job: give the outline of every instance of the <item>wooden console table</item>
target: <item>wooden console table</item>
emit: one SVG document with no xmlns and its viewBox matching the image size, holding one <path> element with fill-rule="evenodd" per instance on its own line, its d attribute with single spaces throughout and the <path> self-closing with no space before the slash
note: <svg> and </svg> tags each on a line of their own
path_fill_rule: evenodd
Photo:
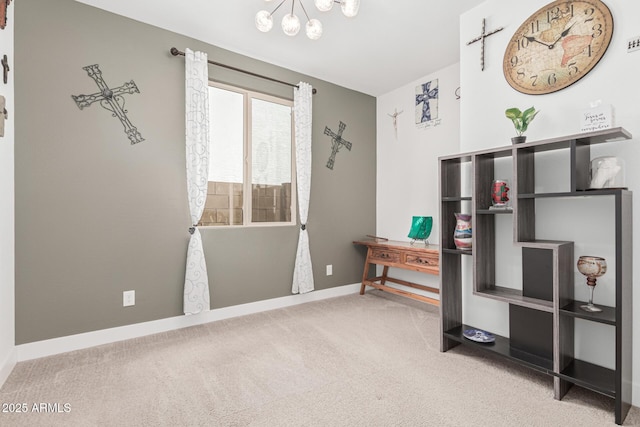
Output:
<svg viewBox="0 0 640 427">
<path fill-rule="evenodd" d="M 435 305 L 439 305 L 439 300 L 405 290 L 387 286 L 386 281 L 412 288 L 439 294 L 439 289 L 389 277 L 387 270 L 391 267 L 437 275 L 439 274 L 439 248 L 435 245 L 425 245 L 421 243 L 410 244 L 409 242 L 365 240 L 352 242 L 355 244 L 367 246 L 368 250 L 365 263 L 360 294 L 363 295 L 367 285 L 377 289 Z M 370 264 L 384 265 L 382 276 L 369 277 Z"/>
</svg>

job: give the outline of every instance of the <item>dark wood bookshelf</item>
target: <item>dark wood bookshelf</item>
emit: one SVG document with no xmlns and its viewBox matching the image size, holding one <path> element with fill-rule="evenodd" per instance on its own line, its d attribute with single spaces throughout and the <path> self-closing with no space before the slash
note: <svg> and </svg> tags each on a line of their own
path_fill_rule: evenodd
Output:
<svg viewBox="0 0 640 427">
<path fill-rule="evenodd" d="M 442 252 L 454 254 L 465 255 L 473 255 L 472 250 L 464 250 L 456 249 L 444 248 L 443 247 Z"/>
<path fill-rule="evenodd" d="M 476 212 L 477 215 L 486 215 L 505 214 L 513 214 L 513 210 L 495 209 L 477 209 Z"/>
<path fill-rule="evenodd" d="M 615 195 L 619 194 L 624 191 L 629 191 L 625 188 L 617 188 L 615 189 L 608 189 L 586 190 L 579 190 L 567 192 L 532 193 L 518 194 L 518 199 L 552 198 L 569 198 L 578 197 L 601 196 L 608 196 Z"/>
<path fill-rule="evenodd" d="M 458 197 L 454 196 L 455 197 L 443 197 L 442 200 L 444 202 L 450 202 L 467 201 L 471 201 L 473 197 L 469 196 L 462 196 Z"/>
<path fill-rule="evenodd" d="M 444 332 L 447 337 L 467 346 L 500 355 L 518 363 L 545 373 L 553 373 L 553 360 L 542 357 L 511 347 L 509 338 L 499 335 L 493 334 L 496 340 L 491 343 L 481 343 L 470 340 L 464 337 L 463 332 L 468 329 L 479 329 L 468 325 L 461 325 Z"/>
<path fill-rule="evenodd" d="M 615 383 L 615 371 L 598 365 L 576 359 L 574 359 L 566 368 L 562 370 L 559 376 L 563 379 L 586 388 L 613 398 L 616 398 Z"/>
<path fill-rule="evenodd" d="M 632 192 L 625 188 L 590 189 L 591 145 L 630 140 L 632 135 L 622 127 L 446 156 L 439 159 L 440 194 L 447 196 L 440 199 L 440 244 L 441 252 L 440 285 L 441 351 L 446 351 L 460 344 L 500 355 L 530 368 L 544 372 L 554 377 L 554 398 L 561 400 L 573 384 L 613 398 L 615 423 L 622 424 L 631 405 L 632 397 L 632 235 L 628 232 L 632 225 Z M 579 307 L 586 303 L 574 299 L 575 287 L 575 269 L 574 242 L 536 239 L 536 199 L 575 199 L 584 197 L 603 197 L 602 203 L 613 203 L 611 222 L 615 230 L 615 259 L 610 260 L 615 269 L 615 303 L 613 307 L 598 305 L 604 311 L 597 313 L 586 312 Z M 474 295 L 508 303 L 509 338 L 497 335 L 494 344 L 475 343 L 463 337 L 463 331 L 473 327 L 463 324 L 463 288 L 461 254 L 472 255 L 472 291 Z M 615 369 L 610 369 L 575 358 L 576 319 L 590 323 L 608 325 L 615 337 Z M 496 254 L 498 221 L 513 221 L 514 248 L 522 249 L 522 282 L 497 285 L 496 280 L 496 265 L 501 264 Z M 550 192 L 536 192 L 536 153 L 560 150 L 569 156 L 569 174 L 568 191 Z M 497 171 L 504 166 L 504 162 L 512 162 L 513 175 L 510 180 L 512 210 L 492 210 L 490 190 Z M 473 228 L 473 252 L 454 249 L 453 234 L 456 224 L 454 214 L 470 204 Z M 471 180 L 471 197 L 461 197 L 463 164 Z"/>
<path fill-rule="evenodd" d="M 596 305 L 604 311 L 600 312 L 588 312 L 580 308 L 581 305 L 587 304 L 587 302 L 577 301 L 572 301 L 560 308 L 561 314 L 595 322 L 612 325 L 616 326 L 616 308 L 597 304 Z"/>
<path fill-rule="evenodd" d="M 492 287 L 492 288 L 475 291 L 474 294 L 477 295 L 498 300 L 517 305 L 535 309 L 547 312 L 553 312 L 553 302 L 541 299 L 528 297 L 524 296 L 522 290 L 497 286 Z"/>
</svg>

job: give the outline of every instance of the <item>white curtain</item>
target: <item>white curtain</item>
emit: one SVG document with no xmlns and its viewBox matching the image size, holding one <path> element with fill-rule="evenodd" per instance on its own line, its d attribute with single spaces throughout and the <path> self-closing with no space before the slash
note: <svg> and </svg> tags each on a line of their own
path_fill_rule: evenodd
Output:
<svg viewBox="0 0 640 427">
<path fill-rule="evenodd" d="M 312 152 L 311 154 L 312 131 L 312 87 L 308 83 L 300 82 L 294 92 L 294 111 L 297 179 L 299 214 L 301 224 L 293 277 L 292 293 L 306 293 L 314 290 L 314 284 L 308 233 L 306 229 L 310 194 Z"/>
<path fill-rule="evenodd" d="M 197 52 L 186 49 L 185 54 L 186 122 L 186 160 L 188 197 L 192 227 L 188 230 L 191 234 L 187 254 L 183 309 L 185 314 L 193 314 L 210 310 L 209 288 L 208 277 L 201 235 L 197 227 L 203 213 L 207 194 L 209 163 L 209 114 L 207 53 Z"/>
</svg>

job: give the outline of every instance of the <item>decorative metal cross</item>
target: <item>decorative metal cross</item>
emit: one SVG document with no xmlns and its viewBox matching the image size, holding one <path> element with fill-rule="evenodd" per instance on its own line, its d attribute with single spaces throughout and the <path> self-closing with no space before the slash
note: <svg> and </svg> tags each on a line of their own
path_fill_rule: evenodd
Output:
<svg viewBox="0 0 640 427">
<path fill-rule="evenodd" d="M 80 95 L 76 96 L 72 95 L 73 99 L 81 110 L 85 107 L 99 101 L 101 106 L 105 109 L 112 112 L 112 116 L 117 117 L 121 122 L 132 145 L 145 140 L 138 131 L 132 124 L 126 115 L 128 111 L 124 109 L 125 101 L 122 95 L 127 94 L 140 93 L 134 81 L 132 80 L 114 89 L 110 89 L 103 79 L 98 64 L 82 67 L 96 83 L 101 92 L 89 95 Z"/>
<path fill-rule="evenodd" d="M 8 74 L 10 70 L 9 66 L 8 61 L 7 55 L 5 54 L 0 62 L 1 62 L 3 70 L 3 81 L 6 85 L 8 81 Z"/>
<path fill-rule="evenodd" d="M 423 123 L 432 120 L 431 111 L 431 107 L 429 101 L 431 99 L 437 99 L 439 91 L 438 92 L 438 87 L 431 88 L 432 81 L 421 85 L 423 93 L 421 94 L 416 94 L 416 107 L 422 103 L 422 113 L 420 121 L 416 123 Z"/>
<path fill-rule="evenodd" d="M 485 25 L 486 21 L 483 17 L 482 24 L 482 31 L 481 35 L 466 43 L 470 45 L 478 41 L 481 41 L 481 71 L 484 71 L 484 60 L 485 42 L 485 38 L 498 32 L 503 30 L 503 26 L 488 33 L 485 32 Z"/>
<path fill-rule="evenodd" d="M 352 143 L 342 138 L 342 134 L 347 125 L 340 121 L 339 126 L 339 130 L 337 134 L 333 132 L 330 128 L 326 126 L 323 134 L 331 136 L 332 140 L 332 153 L 326 165 L 326 167 L 332 170 L 334 165 L 336 155 L 341 147 L 342 146 L 346 147 L 350 151 L 352 147 Z"/>
</svg>

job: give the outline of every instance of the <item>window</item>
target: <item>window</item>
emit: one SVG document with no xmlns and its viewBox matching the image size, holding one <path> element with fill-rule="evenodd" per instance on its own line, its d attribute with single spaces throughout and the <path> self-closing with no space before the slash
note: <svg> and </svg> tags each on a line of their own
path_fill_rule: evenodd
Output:
<svg viewBox="0 0 640 427">
<path fill-rule="evenodd" d="M 292 225 L 296 223 L 295 175 L 293 150 L 294 144 L 292 101 L 216 83 L 209 84 L 211 130 L 210 128 L 210 161 L 207 198 L 200 226 L 232 226 L 278 224 Z"/>
</svg>

